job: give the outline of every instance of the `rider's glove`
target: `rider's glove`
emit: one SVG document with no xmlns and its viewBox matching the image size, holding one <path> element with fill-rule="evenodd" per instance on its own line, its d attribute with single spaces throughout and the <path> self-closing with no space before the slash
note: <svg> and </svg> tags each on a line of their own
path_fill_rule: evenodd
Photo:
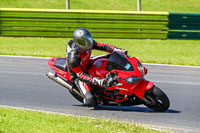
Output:
<svg viewBox="0 0 200 133">
<path fill-rule="evenodd" d="M 115 48 L 113 52 L 117 52 L 115 51 L 122 53 L 126 55 L 128 54 L 128 51 L 124 49 Z"/>
<path fill-rule="evenodd" d="M 106 80 L 105 79 L 101 79 L 93 78 L 93 82 L 92 80 L 93 85 L 104 86 L 106 84 Z"/>
<path fill-rule="evenodd" d="M 119 82 L 117 80 L 118 76 L 117 75 L 112 73 L 109 73 L 102 79 L 93 78 L 93 82 L 92 80 L 93 85 L 103 86 L 106 87 L 110 87 L 114 86 Z"/>
</svg>

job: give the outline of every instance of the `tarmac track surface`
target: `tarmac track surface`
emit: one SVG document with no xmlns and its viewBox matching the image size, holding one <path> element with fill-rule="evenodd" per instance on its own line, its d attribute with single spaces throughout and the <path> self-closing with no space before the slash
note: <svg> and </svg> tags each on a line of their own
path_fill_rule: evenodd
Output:
<svg viewBox="0 0 200 133">
<path fill-rule="evenodd" d="M 144 64 L 148 69 L 147 79 L 154 82 L 158 86 L 168 95 L 171 103 L 170 109 L 163 113 L 154 112 L 142 105 L 133 107 L 105 106 L 94 109 L 82 106 L 79 102 L 74 99 L 66 89 L 47 78 L 45 73 L 50 70 L 47 64 L 47 58 L 41 58 L 15 57 L 9 56 L 0 56 L 0 105 L 19 107 L 47 111 L 79 115 L 83 116 L 102 117 L 118 120 L 132 122 L 136 122 L 141 124 L 145 124 L 157 127 L 163 127 L 169 129 L 174 129 L 178 132 L 200 132 L 200 67 L 186 67 L 172 66 L 158 65 Z"/>
</svg>

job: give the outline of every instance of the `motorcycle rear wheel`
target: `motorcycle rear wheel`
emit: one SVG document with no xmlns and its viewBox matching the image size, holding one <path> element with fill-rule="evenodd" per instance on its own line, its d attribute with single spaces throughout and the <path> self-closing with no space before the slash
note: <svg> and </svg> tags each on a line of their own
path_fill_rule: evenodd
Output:
<svg viewBox="0 0 200 133">
<path fill-rule="evenodd" d="M 169 107 L 170 106 L 170 102 L 167 96 L 161 89 L 156 86 L 153 86 L 149 91 L 145 93 L 143 100 L 144 101 L 144 105 L 145 105 L 151 109 L 157 112 L 162 112 L 166 111 Z"/>
</svg>

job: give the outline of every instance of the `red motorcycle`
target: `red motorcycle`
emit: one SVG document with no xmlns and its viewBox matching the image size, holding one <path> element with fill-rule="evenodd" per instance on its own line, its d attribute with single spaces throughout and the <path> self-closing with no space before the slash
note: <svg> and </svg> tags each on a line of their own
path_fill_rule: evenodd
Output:
<svg viewBox="0 0 200 133">
<path fill-rule="evenodd" d="M 107 82 L 106 86 L 99 87 L 101 86 L 92 86 L 92 92 L 98 104 L 103 105 L 114 105 L 129 106 L 143 104 L 151 109 L 155 111 L 162 112 L 166 111 L 169 108 L 170 104 L 169 100 L 166 94 L 159 88 L 152 83 L 154 82 L 147 81 L 144 77 L 147 73 L 147 69 L 141 63 L 138 59 L 134 57 L 130 57 L 122 53 L 114 52 L 115 53 L 93 57 L 92 56 L 88 65 L 89 66 L 87 73 L 94 77 L 102 79 L 105 78 Z M 49 59 L 48 64 L 55 73 L 47 72 L 46 74 L 49 78 L 63 86 L 68 89 L 71 94 L 79 101 L 83 103 L 83 96 L 78 88 L 71 82 L 69 73 L 68 72 L 66 64 L 66 58 L 54 57 L 56 58 Z"/>
</svg>

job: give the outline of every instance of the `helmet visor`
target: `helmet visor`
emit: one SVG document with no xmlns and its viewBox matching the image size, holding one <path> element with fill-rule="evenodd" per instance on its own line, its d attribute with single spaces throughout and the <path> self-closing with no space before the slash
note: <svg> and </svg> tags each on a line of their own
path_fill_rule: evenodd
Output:
<svg viewBox="0 0 200 133">
<path fill-rule="evenodd" d="M 87 36 L 84 38 L 75 40 L 76 44 L 82 49 L 87 50 L 91 49 L 93 45 L 93 40 L 91 36 Z"/>
</svg>

